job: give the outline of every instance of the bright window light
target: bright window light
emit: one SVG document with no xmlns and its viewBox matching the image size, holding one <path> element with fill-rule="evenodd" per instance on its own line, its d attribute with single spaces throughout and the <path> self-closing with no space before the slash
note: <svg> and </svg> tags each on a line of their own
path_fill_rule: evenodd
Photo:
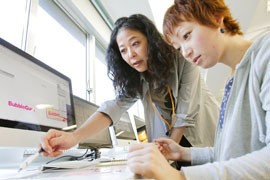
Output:
<svg viewBox="0 0 270 180">
<path fill-rule="evenodd" d="M 267 12 L 270 13 L 270 0 L 268 0 L 267 3 Z"/>
<path fill-rule="evenodd" d="M 0 20 L 1 24 L 0 33 L 0 37 L 20 48 L 21 48 L 22 35 L 24 30 L 24 25 L 25 19 L 27 15 L 26 8 L 27 3 L 26 0 L 22 1 L 23 0 L 12 0 L 6 1 L 2 0 L 1 2 L 0 0 Z"/>
<path fill-rule="evenodd" d="M 85 98 L 86 83 L 86 74 L 85 70 L 86 56 L 86 37 L 85 33 L 80 30 L 52 1 L 43 0 L 39 0 L 39 7 L 36 16 L 37 21 L 35 24 L 35 57 L 41 60 L 48 65 L 72 79 L 72 84 L 73 94 L 82 98 Z"/>
<path fill-rule="evenodd" d="M 156 24 L 157 29 L 162 33 L 163 30 L 162 29 L 164 15 L 168 8 L 173 5 L 174 1 L 175 0 L 148 0 L 154 17 L 154 20 Z"/>
</svg>

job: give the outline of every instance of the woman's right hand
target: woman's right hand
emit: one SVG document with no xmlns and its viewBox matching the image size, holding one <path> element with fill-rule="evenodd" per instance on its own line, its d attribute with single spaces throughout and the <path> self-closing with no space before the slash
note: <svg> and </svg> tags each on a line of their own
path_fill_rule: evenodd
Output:
<svg viewBox="0 0 270 180">
<path fill-rule="evenodd" d="M 50 129 L 46 135 L 42 138 L 41 142 L 41 146 L 44 150 L 43 155 L 53 157 L 58 156 L 62 154 L 62 150 L 65 150 L 70 148 L 74 146 L 78 143 L 78 140 L 73 133 L 65 132 L 53 129 Z"/>
<path fill-rule="evenodd" d="M 159 139 L 155 139 L 154 142 L 158 143 L 158 148 L 163 155 L 167 160 L 187 161 L 189 161 L 190 160 L 182 156 L 187 153 L 185 152 L 189 150 L 177 144 L 174 140 L 167 138 L 161 138 Z"/>
<path fill-rule="evenodd" d="M 176 179 L 180 180 L 185 178 L 182 172 L 172 167 L 158 149 L 156 145 L 152 143 L 141 143 L 139 144 L 134 144 L 129 147 L 128 159 L 127 163 L 129 168 L 134 174 L 138 174 L 148 179 L 163 180 L 169 180 Z"/>
</svg>

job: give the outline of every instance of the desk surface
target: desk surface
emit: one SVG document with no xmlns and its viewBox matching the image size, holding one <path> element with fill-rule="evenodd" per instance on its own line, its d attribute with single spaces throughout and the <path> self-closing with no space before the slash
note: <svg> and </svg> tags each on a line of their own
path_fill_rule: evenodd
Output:
<svg viewBox="0 0 270 180">
<path fill-rule="evenodd" d="M 1 168 L 0 171 L 0 180 L 5 179 L 24 179 L 47 180 L 78 180 L 78 179 L 82 180 L 87 179 L 87 180 L 91 179 L 96 180 L 126 180 L 143 179 L 140 177 L 134 176 L 134 174 L 130 171 L 126 165 L 121 165 L 123 166 L 109 166 L 99 167 L 93 166 L 81 169 L 77 169 L 58 171 L 60 170 L 44 172 L 40 171 L 37 167 L 35 168 L 30 168 L 22 172 L 18 173 L 17 172 L 18 168 Z"/>
</svg>

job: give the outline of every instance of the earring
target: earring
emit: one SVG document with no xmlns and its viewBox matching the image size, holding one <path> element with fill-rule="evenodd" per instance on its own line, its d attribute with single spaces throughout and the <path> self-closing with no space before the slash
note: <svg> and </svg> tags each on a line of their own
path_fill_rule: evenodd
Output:
<svg viewBox="0 0 270 180">
<path fill-rule="evenodd" d="M 222 28 L 221 27 L 220 31 L 223 35 L 225 32 L 226 31 Z"/>
</svg>

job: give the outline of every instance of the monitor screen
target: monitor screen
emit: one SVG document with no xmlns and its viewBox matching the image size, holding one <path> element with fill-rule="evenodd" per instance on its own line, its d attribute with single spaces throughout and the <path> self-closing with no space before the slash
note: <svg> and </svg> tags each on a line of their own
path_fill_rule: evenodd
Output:
<svg viewBox="0 0 270 180">
<path fill-rule="evenodd" d="M 134 115 L 134 119 L 137 131 L 139 141 L 142 142 L 148 142 L 147 135 L 146 131 L 145 120 L 136 115 Z"/>
<path fill-rule="evenodd" d="M 118 139 L 123 139 L 132 140 L 136 140 L 136 136 L 133 129 L 130 117 L 128 112 L 125 112 L 121 117 L 119 121 L 115 124 L 114 125 L 115 132 L 117 140 Z"/>
<path fill-rule="evenodd" d="M 0 38 L 0 80 L 1 84 L 0 97 L 0 146 L 34 147 L 38 145 L 42 136 L 51 128 L 57 129 L 61 129 L 75 123 L 74 114 L 72 94 L 71 80 L 67 77 L 48 66 L 35 58 L 14 46 Z"/>
<path fill-rule="evenodd" d="M 78 128 L 94 113 L 95 113 L 98 108 L 98 106 L 92 103 L 82 99 L 76 96 L 74 96 L 74 107 L 76 116 L 75 116 L 77 127 Z M 99 133 L 94 136 L 87 139 L 79 143 L 79 148 L 89 148 L 93 147 L 95 148 L 108 147 L 112 147 L 112 142 L 109 129 L 110 128 L 106 128 Z"/>
</svg>

